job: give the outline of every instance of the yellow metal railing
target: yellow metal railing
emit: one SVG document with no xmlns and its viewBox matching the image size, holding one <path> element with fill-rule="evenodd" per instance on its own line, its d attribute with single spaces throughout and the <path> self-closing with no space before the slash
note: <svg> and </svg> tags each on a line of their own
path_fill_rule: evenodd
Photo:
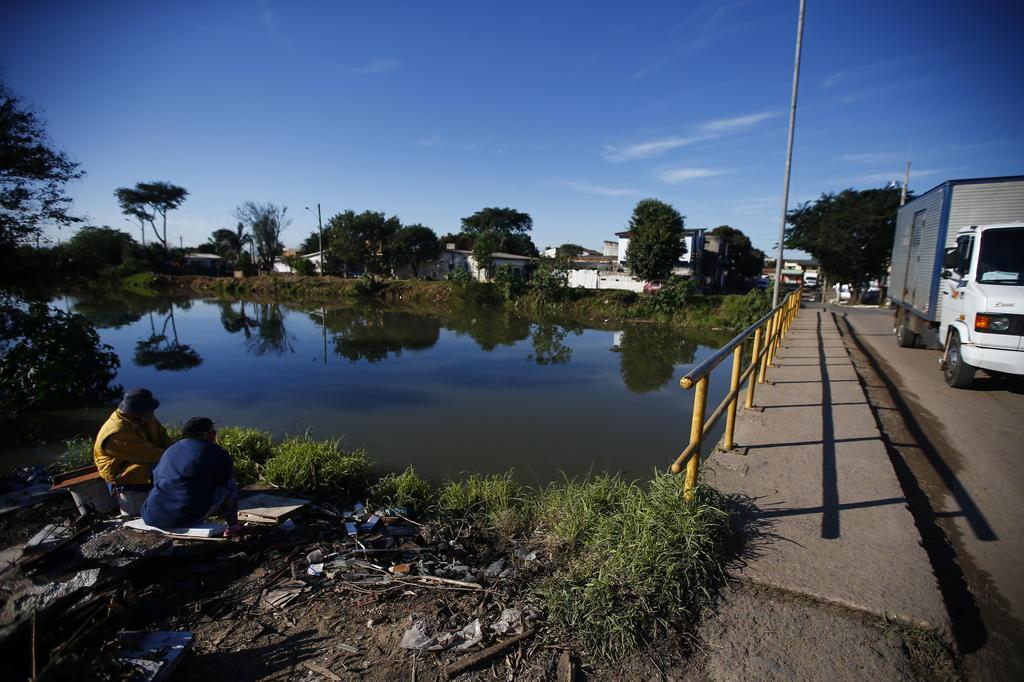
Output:
<svg viewBox="0 0 1024 682">
<path fill-rule="evenodd" d="M 735 423 L 740 391 L 743 383 L 749 379 L 745 400 L 745 408 L 753 409 L 756 383 L 766 383 L 767 368 L 773 362 L 780 343 L 795 318 L 801 299 L 801 289 L 789 293 L 781 303 L 752 325 L 737 335 L 715 353 L 695 367 L 680 380 L 681 387 L 688 390 L 696 386 L 693 403 L 689 444 L 671 466 L 671 471 L 677 474 L 685 470 L 685 490 L 688 497 L 696 484 L 700 463 L 701 445 L 722 416 L 726 413 L 726 426 L 723 438 L 723 450 L 734 449 Z M 731 353 L 733 359 L 729 392 L 705 421 L 705 416 L 709 379 L 713 370 Z M 753 339 L 749 366 L 743 368 L 744 348 L 747 339 Z"/>
</svg>

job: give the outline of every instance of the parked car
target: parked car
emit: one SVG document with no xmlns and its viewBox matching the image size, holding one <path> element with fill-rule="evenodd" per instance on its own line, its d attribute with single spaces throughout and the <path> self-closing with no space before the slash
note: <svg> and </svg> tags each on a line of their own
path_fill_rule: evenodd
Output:
<svg viewBox="0 0 1024 682">
<path fill-rule="evenodd" d="M 653 280 L 645 283 L 643 289 L 644 293 L 655 293 L 661 289 L 664 283 L 662 280 Z"/>
</svg>

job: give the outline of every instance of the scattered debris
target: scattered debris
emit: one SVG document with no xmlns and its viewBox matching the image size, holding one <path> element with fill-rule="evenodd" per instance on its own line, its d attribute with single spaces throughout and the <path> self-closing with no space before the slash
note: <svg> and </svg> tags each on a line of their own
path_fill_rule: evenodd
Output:
<svg viewBox="0 0 1024 682">
<path fill-rule="evenodd" d="M 304 661 L 303 664 L 309 669 L 314 672 L 324 676 L 333 681 L 339 682 L 343 679 L 328 669 L 312 661 Z"/>
<path fill-rule="evenodd" d="M 471 622 L 456 632 L 443 632 L 433 636 L 427 635 L 423 623 L 416 623 L 405 632 L 399 645 L 401 648 L 422 651 L 439 651 L 454 648 L 458 650 L 467 650 L 480 643 L 483 638 L 483 631 L 479 619 L 475 619 Z"/>
<path fill-rule="evenodd" d="M 464 672 L 472 669 L 502 654 L 512 647 L 536 634 L 534 630 L 530 630 L 491 646 L 477 653 L 461 658 L 445 667 L 445 673 L 448 678 L 452 678 Z"/>
<path fill-rule="evenodd" d="M 0 496 L 0 517 L 26 507 L 41 503 L 55 496 L 60 491 L 54 491 L 48 483 L 32 484 L 17 491 Z"/>
<path fill-rule="evenodd" d="M 227 526 L 223 524 L 203 523 L 187 528 L 181 528 L 163 529 L 146 524 L 141 518 L 125 522 L 124 527 L 146 532 L 153 532 L 178 539 L 197 540 L 227 540 L 223 536 Z"/>
<path fill-rule="evenodd" d="M 195 635 L 191 632 L 165 631 L 153 632 L 124 632 L 119 635 L 120 649 L 117 657 L 127 667 L 134 668 L 136 673 L 131 679 L 158 682 L 169 678 L 185 654 L 193 645 Z"/>
</svg>

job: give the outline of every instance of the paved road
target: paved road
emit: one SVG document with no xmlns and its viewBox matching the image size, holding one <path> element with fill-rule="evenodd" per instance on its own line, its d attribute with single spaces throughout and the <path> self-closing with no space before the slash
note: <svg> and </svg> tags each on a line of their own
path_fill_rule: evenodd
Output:
<svg viewBox="0 0 1024 682">
<path fill-rule="evenodd" d="M 967 647 L 968 675 L 973 678 L 1021 679 L 1024 674 L 1024 460 L 1024 383 L 992 379 L 980 372 L 974 390 L 956 390 L 946 386 L 938 366 L 939 351 L 898 348 L 892 333 L 892 313 L 885 310 L 833 307 L 846 314 L 854 333 L 898 393 L 896 409 L 909 409 L 910 443 L 900 451 L 912 453 L 904 456 L 956 551 L 956 558 L 982 618 L 976 633 L 961 633 L 967 641 L 976 635 L 977 645 Z"/>
</svg>

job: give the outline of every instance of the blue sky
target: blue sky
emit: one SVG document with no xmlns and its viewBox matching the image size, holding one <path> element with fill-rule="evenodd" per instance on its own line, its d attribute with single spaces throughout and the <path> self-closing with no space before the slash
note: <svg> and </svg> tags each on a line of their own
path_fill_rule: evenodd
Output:
<svg viewBox="0 0 1024 682">
<path fill-rule="evenodd" d="M 572 241 L 596 248 L 626 225 L 634 202 L 650 195 L 674 204 L 691 228 L 730 224 L 745 230 L 761 249 L 772 248 L 778 228 L 797 7 L 797 0 L 719 0 L 691 2 L 327 3 L 277 1 L 57 3 L 4 2 L 0 11 L 0 77 L 42 112 L 54 141 L 82 164 L 87 176 L 71 188 L 77 210 L 92 222 L 138 232 L 120 216 L 112 190 L 142 180 L 168 180 L 187 187 L 192 196 L 169 220 L 168 234 L 195 245 L 217 228 L 232 225 L 233 208 L 247 199 L 285 204 L 294 220 L 284 240 L 296 246 L 316 225 L 302 207 L 321 202 L 326 217 L 342 209 L 380 210 L 443 232 L 458 230 L 459 219 L 486 205 L 511 206 L 531 213 L 538 247 Z M 1023 54 L 1019 44 L 1024 3 L 900 2 L 809 0 L 790 205 L 848 187 L 867 188 L 900 178 L 908 149 L 914 162 L 910 188 L 921 192 L 948 178 L 1024 173 Z"/>
</svg>

